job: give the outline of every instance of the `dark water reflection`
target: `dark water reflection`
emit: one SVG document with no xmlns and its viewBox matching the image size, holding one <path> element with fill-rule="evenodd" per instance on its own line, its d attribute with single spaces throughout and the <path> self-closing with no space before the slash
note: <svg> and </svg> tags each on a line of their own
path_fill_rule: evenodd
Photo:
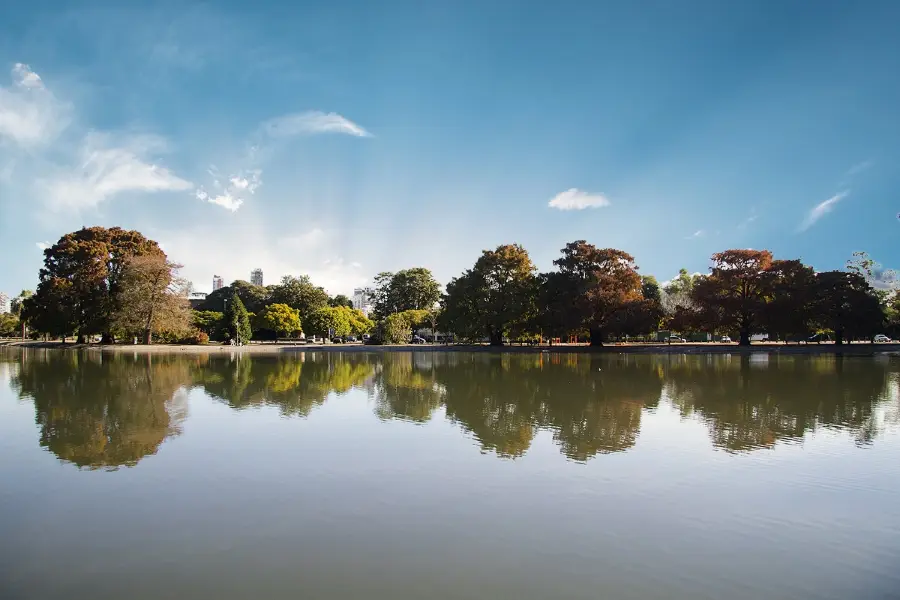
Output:
<svg viewBox="0 0 900 600">
<path fill-rule="evenodd" d="M 665 401 L 687 418 L 696 417 L 707 425 L 712 446 L 732 452 L 747 452 L 801 439 L 823 428 L 847 430 L 860 445 L 873 442 L 887 423 L 874 415 L 878 405 L 895 401 L 898 394 L 897 359 L 785 356 L 724 356 L 441 353 L 303 353 L 287 356 L 230 356 L 109 355 L 37 351 L 15 356 L 7 352 L 4 360 L 18 364 L 10 383 L 21 398 L 33 400 L 42 445 L 64 461 L 92 469 L 135 465 L 142 457 L 154 454 L 165 439 L 178 434 L 186 414 L 185 391 L 196 387 L 235 410 L 264 406 L 276 407 L 284 417 L 305 417 L 332 397 L 355 389 L 364 390 L 374 402 L 374 413 L 381 419 L 425 423 L 439 413 L 472 436 L 483 451 L 508 459 L 525 455 L 539 431 L 549 431 L 563 455 L 575 461 L 586 461 L 597 455 L 628 450 L 639 443 L 642 416 Z"/>
</svg>

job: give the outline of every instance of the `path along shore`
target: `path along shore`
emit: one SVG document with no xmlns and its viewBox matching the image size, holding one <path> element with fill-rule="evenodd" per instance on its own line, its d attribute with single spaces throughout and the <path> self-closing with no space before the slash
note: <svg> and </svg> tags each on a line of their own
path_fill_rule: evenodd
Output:
<svg viewBox="0 0 900 600">
<path fill-rule="evenodd" d="M 219 344 L 193 345 L 158 344 L 146 345 L 117 344 L 113 345 L 0 340 L 0 348 L 21 349 L 51 349 L 65 351 L 82 351 L 114 353 L 229 354 L 284 354 L 302 352 L 473 352 L 518 353 L 552 352 L 557 353 L 612 353 L 661 354 L 733 354 L 760 353 L 870 356 L 876 354 L 888 354 L 900 356 L 900 343 L 857 343 L 837 345 L 831 343 L 809 344 L 757 343 L 747 347 L 742 347 L 735 344 L 709 343 L 679 343 L 673 344 L 657 343 L 613 343 L 600 347 L 567 344 L 493 347 L 486 345 L 431 345 L 427 344 L 385 345 L 337 344 L 290 344 L 254 343 L 239 347 Z"/>
</svg>

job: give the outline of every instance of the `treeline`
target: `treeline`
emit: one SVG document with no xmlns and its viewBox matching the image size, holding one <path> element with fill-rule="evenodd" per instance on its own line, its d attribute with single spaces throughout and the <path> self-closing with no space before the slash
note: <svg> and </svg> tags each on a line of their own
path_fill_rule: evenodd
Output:
<svg viewBox="0 0 900 600">
<path fill-rule="evenodd" d="M 818 273 L 798 260 L 777 260 L 766 250 L 728 250 L 712 255 L 710 273 L 690 276 L 685 269 L 663 287 L 653 276 L 639 274 L 634 258 L 622 250 L 597 247 L 582 240 L 565 245 L 551 272 L 539 273 L 523 246 L 511 244 L 484 251 L 472 267 L 450 281 L 444 292 L 429 270 L 420 267 L 376 275 L 371 319 L 353 307 L 346 295 L 331 296 L 305 276 L 285 276 L 278 285 L 258 286 L 239 280 L 210 294 L 196 310 L 190 310 L 187 299 L 191 286 L 177 276 L 180 265 L 170 262 L 158 244 L 135 231 L 94 227 L 67 234 L 46 251 L 35 294 L 18 299 L 15 327 L 26 326 L 35 335 L 86 338 L 99 335 L 108 343 L 118 338 L 203 343 L 209 339 L 239 341 L 305 335 L 362 336 L 369 333 L 374 343 L 405 343 L 421 328 L 445 332 L 462 341 L 486 341 L 499 346 L 510 340 L 527 341 L 579 338 L 598 346 L 610 340 L 651 334 L 659 330 L 732 336 L 746 346 L 753 334 L 764 333 L 777 340 L 806 340 L 815 335 L 832 336 L 837 344 L 900 330 L 900 296 L 873 288 L 877 266 L 864 253 L 856 253 L 845 269 Z"/>
<path fill-rule="evenodd" d="M 712 255 L 709 275 L 689 276 L 685 270 L 662 290 L 653 276 L 640 276 L 632 256 L 622 250 L 598 248 L 580 239 L 564 246 L 552 272 L 539 273 L 522 246 L 506 245 L 484 252 L 472 268 L 450 282 L 442 301 L 441 327 L 466 339 L 489 339 L 491 344 L 500 345 L 508 338 L 588 336 L 592 345 L 601 345 L 610 338 L 645 335 L 663 328 L 681 332 L 700 332 L 733 336 L 749 346 L 752 334 L 765 333 L 775 340 L 805 340 L 816 333 L 833 335 L 837 345 L 849 339 L 870 339 L 888 327 L 897 328 L 900 302 L 896 293 L 879 292 L 870 285 L 877 266 L 864 253 L 857 253 L 844 271 L 817 272 L 798 260 L 775 260 L 768 250 L 733 249 Z"/>
</svg>

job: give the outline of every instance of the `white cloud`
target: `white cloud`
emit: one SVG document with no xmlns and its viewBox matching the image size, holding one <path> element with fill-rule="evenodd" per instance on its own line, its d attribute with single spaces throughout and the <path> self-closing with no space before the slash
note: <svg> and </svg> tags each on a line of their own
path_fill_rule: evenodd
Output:
<svg viewBox="0 0 900 600">
<path fill-rule="evenodd" d="M 808 229 L 824 216 L 833 210 L 837 203 L 849 195 L 849 190 L 845 190 L 831 197 L 812 208 L 801 223 L 799 227 L 799 231 L 804 231 Z"/>
<path fill-rule="evenodd" d="M 53 245 L 49 242 L 38 242 L 37 241 L 36 246 L 39 250 L 43 251 L 47 249 Z"/>
<path fill-rule="evenodd" d="M 561 210 L 578 210 L 603 207 L 610 205 L 610 201 L 602 194 L 591 194 L 576 188 L 572 188 L 558 194 L 548 202 L 548 207 L 555 208 Z"/>
<path fill-rule="evenodd" d="M 305 112 L 286 115 L 268 120 L 261 125 L 261 129 L 270 137 L 284 137 L 325 133 L 338 133 L 361 137 L 371 137 L 370 133 L 355 123 L 336 113 L 324 113 L 320 111 L 309 111 Z"/>
<path fill-rule="evenodd" d="M 320 228 L 316 227 L 305 233 L 281 238 L 278 241 L 280 246 L 287 250 L 307 250 L 319 246 L 322 242 L 326 240 L 327 236 L 326 232 Z"/>
<path fill-rule="evenodd" d="M 685 237 L 685 239 L 694 239 L 705 236 L 705 231 L 701 229 L 694 232 L 694 233 L 690 235 Z"/>
<path fill-rule="evenodd" d="M 60 101 L 46 89 L 40 76 L 24 64 L 18 63 L 11 69 L 12 87 L 0 87 L 0 142 L 5 137 L 20 145 L 28 147 L 49 142 L 69 124 L 70 105 Z"/>
<path fill-rule="evenodd" d="M 193 184 L 177 176 L 166 168 L 152 162 L 146 156 L 162 149 L 165 143 L 159 137 L 141 136 L 128 139 L 121 144 L 113 144 L 108 135 L 92 134 L 86 138 L 81 151 L 81 164 L 46 182 L 48 202 L 51 208 L 76 210 L 95 207 L 111 197 L 126 192 L 154 192 L 187 190 L 192 188 Z"/>
<path fill-rule="evenodd" d="M 870 160 L 866 160 L 861 162 L 854 165 L 846 172 L 845 177 L 852 177 L 867 170 L 873 166 L 874 162 Z"/>
<path fill-rule="evenodd" d="M 211 193 L 201 186 L 195 190 L 195 197 L 199 199 L 222 207 L 233 212 L 237 211 L 244 203 L 244 195 L 249 194 L 253 195 L 262 184 L 262 171 L 258 169 L 249 170 L 232 175 L 228 179 L 228 184 L 224 186 L 220 182 L 218 169 L 213 164 L 207 171 L 213 178 L 213 188 L 218 191 Z"/>
<path fill-rule="evenodd" d="M 757 218 L 757 216 L 755 215 L 751 215 L 737 226 L 739 230 L 740 229 L 744 229 L 754 222 Z"/>
</svg>

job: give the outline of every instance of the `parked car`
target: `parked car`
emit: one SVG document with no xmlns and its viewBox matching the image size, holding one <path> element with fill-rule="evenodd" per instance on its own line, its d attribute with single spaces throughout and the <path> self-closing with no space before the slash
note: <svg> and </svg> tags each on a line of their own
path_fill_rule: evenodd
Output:
<svg viewBox="0 0 900 600">
<path fill-rule="evenodd" d="M 874 337 L 873 341 L 877 343 L 888 343 L 892 342 L 891 338 L 890 338 L 884 334 L 879 334 Z"/>
<path fill-rule="evenodd" d="M 670 343 L 684 343 L 687 341 L 686 339 L 674 334 L 668 337 L 667 341 Z"/>
<path fill-rule="evenodd" d="M 331 342 L 335 344 L 340 344 L 344 343 L 344 339 L 340 337 L 335 337 L 331 339 Z"/>
<path fill-rule="evenodd" d="M 732 340 L 729 336 L 725 335 L 720 338 L 720 342 L 723 343 L 730 343 L 733 341 Z"/>
<path fill-rule="evenodd" d="M 357 338 L 354 336 L 349 336 L 345 338 L 346 343 L 357 342 Z"/>
<path fill-rule="evenodd" d="M 419 336 L 413 336 L 410 343 L 415 344 L 425 344 L 426 342 L 427 341 L 423 338 Z"/>
</svg>

